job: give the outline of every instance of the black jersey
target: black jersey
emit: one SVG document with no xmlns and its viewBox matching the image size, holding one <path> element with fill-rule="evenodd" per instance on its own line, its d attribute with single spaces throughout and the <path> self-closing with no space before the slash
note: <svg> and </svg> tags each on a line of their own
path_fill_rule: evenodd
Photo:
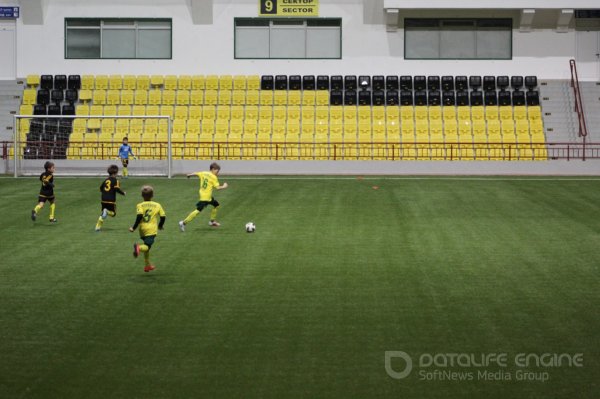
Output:
<svg viewBox="0 0 600 399">
<path fill-rule="evenodd" d="M 119 181 L 116 177 L 109 176 L 101 183 L 100 190 L 102 194 L 101 201 L 108 203 L 116 203 L 116 194 L 117 192 L 122 195 L 126 194 L 121 190 Z"/>
<path fill-rule="evenodd" d="M 46 171 L 40 175 L 39 180 L 41 181 L 40 196 L 49 198 L 54 196 L 54 191 L 53 174 L 47 171 Z"/>
</svg>

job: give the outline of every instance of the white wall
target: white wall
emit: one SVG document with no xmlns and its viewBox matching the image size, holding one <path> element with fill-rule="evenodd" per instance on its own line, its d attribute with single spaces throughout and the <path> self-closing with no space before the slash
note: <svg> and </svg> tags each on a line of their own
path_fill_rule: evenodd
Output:
<svg viewBox="0 0 600 399">
<path fill-rule="evenodd" d="M 507 61 L 416 61 L 403 59 L 403 35 L 401 27 L 397 32 L 387 33 L 382 0 L 354 0 L 321 0 L 320 17 L 341 17 L 343 22 L 343 60 L 237 60 L 233 58 L 233 17 L 257 17 L 259 0 L 213 0 L 213 23 L 209 25 L 193 25 L 190 12 L 191 6 L 188 0 L 48 0 L 44 5 L 44 25 L 24 25 L 21 18 L 17 23 L 17 76 L 22 77 L 32 74 L 270 74 L 388 74 L 459 75 L 463 74 L 524 75 L 534 74 L 546 79 L 569 78 L 568 60 L 575 57 L 575 32 L 557 33 L 550 29 L 539 29 L 529 33 L 513 32 L 514 59 Z M 173 60 L 64 60 L 64 19 L 69 17 L 164 17 L 173 19 Z M 479 11 L 477 15 L 499 16 L 497 11 Z M 518 25 L 518 11 L 506 10 L 501 12 L 516 16 Z M 440 12 L 439 17 L 448 16 Z"/>
</svg>

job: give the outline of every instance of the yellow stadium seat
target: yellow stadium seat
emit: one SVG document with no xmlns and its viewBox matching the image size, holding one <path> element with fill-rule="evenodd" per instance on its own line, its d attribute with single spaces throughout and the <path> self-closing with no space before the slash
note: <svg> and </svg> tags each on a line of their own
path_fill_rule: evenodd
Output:
<svg viewBox="0 0 600 399">
<path fill-rule="evenodd" d="M 203 106 L 203 111 L 202 120 L 215 120 L 216 118 L 216 106 L 212 105 L 207 105 Z"/>
<path fill-rule="evenodd" d="M 261 90 L 259 96 L 260 105 L 273 105 L 273 98 L 274 96 L 273 91 L 267 90 Z"/>
<path fill-rule="evenodd" d="M 120 138 L 128 136 L 129 132 L 129 128 L 130 122 L 128 119 L 121 118 L 116 120 L 116 127 L 115 134 Z"/>
<path fill-rule="evenodd" d="M 147 106 L 146 107 L 146 115 L 149 116 L 155 116 L 160 115 L 160 110 L 159 106 L 155 105 L 149 105 Z"/>
<path fill-rule="evenodd" d="M 178 77 L 175 75 L 167 75 L 164 77 L 163 88 L 167 90 L 177 90 L 178 88 Z"/>
<path fill-rule="evenodd" d="M 197 105 L 191 105 L 193 106 L 189 106 L 188 111 L 189 115 L 189 119 L 201 119 L 202 117 L 202 107 Z"/>
<path fill-rule="evenodd" d="M 146 114 L 146 106 L 144 105 L 134 105 L 133 108 L 132 115 L 135 116 L 145 116 Z"/>
<path fill-rule="evenodd" d="M 92 102 L 96 105 L 105 105 L 106 103 L 106 90 L 102 89 L 96 89 L 93 91 L 92 98 Z"/>
<path fill-rule="evenodd" d="M 429 114 L 429 119 L 430 121 L 435 120 L 441 120 L 442 116 L 442 110 L 440 106 L 429 106 L 428 112 Z"/>
<path fill-rule="evenodd" d="M 204 104 L 211 105 L 217 105 L 218 103 L 218 91 L 214 89 L 206 89 L 204 95 Z"/>
<path fill-rule="evenodd" d="M 35 74 L 31 74 L 26 76 L 26 85 L 30 87 L 36 87 L 40 85 L 40 75 Z"/>
<path fill-rule="evenodd" d="M 126 89 L 121 91 L 121 97 L 120 104 L 127 105 L 133 105 L 134 103 L 134 91 L 129 89 Z"/>
<path fill-rule="evenodd" d="M 245 105 L 246 101 L 246 91 L 244 90 L 233 90 L 232 95 L 232 97 L 231 101 L 233 105 Z"/>
<path fill-rule="evenodd" d="M 487 121 L 494 120 L 498 120 L 498 107 L 496 106 L 487 106 L 485 109 L 485 118 Z"/>
<path fill-rule="evenodd" d="M 273 108 L 269 106 L 261 106 L 259 109 L 259 120 L 272 120 L 273 118 Z"/>
<path fill-rule="evenodd" d="M 173 90 L 163 90 L 162 101 L 162 105 L 173 105 L 175 104 L 176 96 L 176 92 Z"/>
<path fill-rule="evenodd" d="M 387 106 L 386 109 L 386 121 L 400 121 L 400 107 L 398 106 Z M 359 120 L 361 119 L 360 114 L 361 109 L 366 107 L 359 107 Z"/>
<path fill-rule="evenodd" d="M 275 106 L 273 107 L 272 118 L 275 120 L 281 120 L 285 121 L 287 118 L 287 107 L 282 105 L 278 105 L 280 106 Z"/>
<path fill-rule="evenodd" d="M 234 75 L 233 78 L 233 89 L 236 90 L 240 90 L 245 91 L 247 87 L 246 82 L 246 76 L 244 75 Z"/>
<path fill-rule="evenodd" d="M 202 105 L 204 101 L 204 91 L 200 90 L 192 90 L 190 93 L 190 104 L 196 106 Z"/>
<path fill-rule="evenodd" d="M 287 119 L 290 120 L 297 121 L 300 119 L 301 115 L 301 111 L 299 106 L 295 106 L 291 105 L 287 107 Z"/>
<path fill-rule="evenodd" d="M 158 89 L 151 89 L 148 93 L 147 100 L 147 104 L 152 105 L 158 105 L 162 104 L 162 90 Z"/>
<path fill-rule="evenodd" d="M 502 137 L 503 143 L 507 143 L 511 144 L 516 142 L 515 131 L 515 125 L 513 119 L 508 119 L 510 120 L 503 120 L 501 123 L 501 127 Z"/>
<path fill-rule="evenodd" d="M 171 105 L 162 105 L 160 108 L 160 115 L 163 116 L 169 116 L 172 120 L 174 116 L 174 107 Z"/>
<path fill-rule="evenodd" d="M 230 109 L 230 118 L 233 119 L 240 119 L 240 120 L 244 119 L 244 107 L 240 105 L 232 105 Z"/>
<path fill-rule="evenodd" d="M 194 90 L 204 90 L 205 88 L 205 76 L 203 75 L 192 75 L 191 78 L 191 89 Z"/>
<path fill-rule="evenodd" d="M 257 90 L 248 90 L 246 94 L 246 104 L 249 105 L 258 105 L 260 101 L 260 92 Z"/>
<path fill-rule="evenodd" d="M 135 90 L 137 85 L 136 80 L 136 76 L 134 75 L 124 75 L 123 78 L 123 85 L 122 89 L 127 90 Z"/>
<path fill-rule="evenodd" d="M 357 119 L 357 107 L 355 106 L 349 105 L 343 107 L 343 113 L 344 123 L 348 122 L 353 121 L 356 123 Z"/>
<path fill-rule="evenodd" d="M 416 106 L 414 109 L 415 120 L 417 121 L 422 120 L 427 120 L 428 118 L 428 107 L 426 106 Z"/>
<path fill-rule="evenodd" d="M 305 106 L 314 106 L 316 103 L 316 92 L 312 90 L 306 90 L 302 91 L 302 105 Z"/>
<path fill-rule="evenodd" d="M 82 75 L 81 78 L 81 89 L 86 90 L 92 90 L 96 87 L 94 87 L 95 81 L 95 77 L 92 75 Z"/>
<path fill-rule="evenodd" d="M 384 106 L 376 106 L 372 107 L 372 119 L 375 121 L 384 121 L 386 117 L 386 110 Z"/>
<path fill-rule="evenodd" d="M 343 118 L 343 107 L 341 106 L 331 106 L 329 110 L 329 117 L 330 121 L 334 122 L 335 121 L 339 121 L 340 123 Z"/>
<path fill-rule="evenodd" d="M 514 118 L 516 120 L 523 120 L 527 119 L 527 107 L 525 106 L 515 106 L 513 110 Z"/>
<path fill-rule="evenodd" d="M 389 139 L 393 141 L 397 141 L 399 139 L 401 130 L 400 126 L 401 126 L 399 121 L 392 120 L 388 120 L 387 122 L 386 120 L 385 130 L 385 134 Z M 360 130 L 360 125 L 359 128 Z"/>
<path fill-rule="evenodd" d="M 132 141 L 140 141 L 140 137 L 143 132 L 144 122 L 144 120 L 139 118 L 135 118 L 130 120 L 129 133 L 130 135 L 129 140 Z"/>
<path fill-rule="evenodd" d="M 539 106 L 529 106 L 527 110 L 528 112 L 528 119 L 531 121 L 540 121 L 542 120 L 541 107 Z"/>
<path fill-rule="evenodd" d="M 111 90 L 121 90 L 123 87 L 123 79 L 121 75 L 110 75 L 109 77 L 108 88 Z"/>
<path fill-rule="evenodd" d="M 483 106 L 472 106 L 471 109 L 471 119 L 474 120 L 482 120 L 486 119 L 486 113 L 491 112 L 489 109 L 490 107 L 494 108 L 494 106 L 488 106 L 485 110 Z M 497 111 L 497 107 L 495 107 L 496 109 Z"/>
<path fill-rule="evenodd" d="M 147 75 L 138 75 L 136 79 L 136 90 L 149 90 L 150 88 L 150 77 Z"/>
<path fill-rule="evenodd" d="M 37 90 L 34 88 L 29 88 L 24 90 L 23 95 L 23 104 L 28 105 L 32 105 L 36 104 L 37 100 Z"/>
<path fill-rule="evenodd" d="M 108 88 L 108 84 L 109 80 L 107 75 L 96 75 L 95 80 L 95 84 L 94 89 L 97 90 L 107 90 Z"/>
<path fill-rule="evenodd" d="M 471 120 L 471 107 L 467 106 L 461 106 L 457 107 L 457 116 L 459 121 L 464 120 Z"/>
<path fill-rule="evenodd" d="M 302 106 L 301 109 L 301 119 L 304 120 L 310 120 L 314 122 L 315 118 L 315 107 L 313 106 Z"/>
<path fill-rule="evenodd" d="M 233 79 L 232 75 L 220 75 L 219 78 L 219 90 L 227 90 L 231 91 L 233 88 Z"/>
<path fill-rule="evenodd" d="M 221 105 L 231 105 L 232 99 L 232 94 L 231 90 L 224 89 L 220 89 L 218 95 L 218 104 Z"/>
<path fill-rule="evenodd" d="M 153 87 L 162 87 L 164 84 L 164 76 L 162 75 L 151 75 L 150 78 L 150 86 Z"/>
<path fill-rule="evenodd" d="M 107 91 L 106 102 L 106 104 L 111 105 L 115 105 L 120 104 L 120 99 L 121 91 L 119 90 L 112 90 L 112 89 Z"/>
<path fill-rule="evenodd" d="M 105 116 L 116 116 L 117 114 L 117 106 L 115 105 L 106 105 L 105 107 L 104 105 L 103 114 Z"/>
<path fill-rule="evenodd" d="M 274 92 L 273 99 L 273 104 L 278 105 L 287 105 L 288 103 L 288 92 L 285 90 L 277 90 Z"/>
<path fill-rule="evenodd" d="M 217 75 L 207 75 L 205 78 L 205 88 L 208 90 L 218 90 L 219 88 L 219 76 Z"/>
<path fill-rule="evenodd" d="M 134 105 L 146 105 L 148 102 L 148 91 L 143 89 L 136 89 L 134 93 Z"/>
<path fill-rule="evenodd" d="M 103 108 L 105 108 L 101 105 L 93 105 L 90 107 L 90 111 L 89 115 L 92 116 L 102 116 L 103 114 Z"/>
<path fill-rule="evenodd" d="M 85 104 L 80 104 L 76 105 L 76 110 L 75 114 L 78 116 L 88 116 L 90 112 L 90 108 L 89 105 Z"/>
<path fill-rule="evenodd" d="M 217 115 L 217 119 L 222 119 L 229 120 L 231 117 L 231 107 L 228 105 L 218 105 L 216 109 Z"/>
<path fill-rule="evenodd" d="M 186 143 L 188 139 L 189 136 L 191 138 L 195 136 L 199 136 L 201 132 L 201 131 L 200 127 L 201 123 L 199 118 L 191 118 L 187 120 L 187 126 Z"/>
<path fill-rule="evenodd" d="M 190 104 L 190 91 L 182 89 L 176 91 L 176 104 L 179 105 L 184 105 L 186 106 Z"/>
<path fill-rule="evenodd" d="M 358 109 L 358 119 L 359 123 L 362 122 L 370 122 L 371 120 L 371 107 L 369 106 L 359 106 Z"/>
<path fill-rule="evenodd" d="M 510 120 L 512 121 L 513 119 L 513 110 L 511 106 L 501 106 L 503 107 L 499 107 L 499 110 L 500 118 L 502 122 Z"/>
<path fill-rule="evenodd" d="M 95 131 L 100 129 L 101 125 L 100 119 L 98 118 L 89 118 L 87 122 L 87 129 L 89 130 L 93 130 Z M 86 141 L 88 141 L 87 139 L 86 137 Z"/>
<path fill-rule="evenodd" d="M 33 115 L 33 105 L 29 104 L 24 104 L 19 107 L 19 114 L 22 115 Z"/>
<path fill-rule="evenodd" d="M 189 75 L 181 75 L 177 77 L 177 87 L 175 87 L 179 90 L 191 90 L 192 86 L 191 80 L 191 76 Z"/>
<path fill-rule="evenodd" d="M 247 120 L 258 120 L 258 116 L 259 112 L 257 106 L 253 106 L 249 105 L 245 107 L 245 114 L 244 119 Z"/>
<path fill-rule="evenodd" d="M 302 98 L 301 91 L 297 90 L 293 90 L 288 92 L 288 98 L 287 100 L 289 105 L 294 105 L 298 106 L 302 104 Z"/>
<path fill-rule="evenodd" d="M 317 106 L 316 109 L 316 121 L 319 122 L 328 122 L 329 120 L 329 107 L 325 106 Z"/>
<path fill-rule="evenodd" d="M 104 136 L 109 136 L 109 140 L 103 140 L 106 141 L 112 141 L 112 136 L 115 132 L 115 120 L 113 119 L 102 119 L 101 124 L 101 134 Z"/>
<path fill-rule="evenodd" d="M 212 137 L 215 131 L 215 121 L 212 119 L 203 119 L 201 123 L 201 135 L 205 140 L 209 135 L 212 139 Z M 226 121 L 220 121 L 220 123 L 226 123 Z"/>
<path fill-rule="evenodd" d="M 414 120 L 414 107 L 412 106 L 401 106 L 400 109 L 400 117 L 403 123 L 405 121 L 410 121 Z"/>
<path fill-rule="evenodd" d="M 119 105 L 117 111 L 117 115 L 122 116 L 129 116 L 132 114 L 131 107 L 130 105 Z"/>
<path fill-rule="evenodd" d="M 330 101 L 329 95 L 329 91 L 325 90 L 317 90 L 316 93 L 316 105 L 320 106 L 329 105 Z"/>
<path fill-rule="evenodd" d="M 249 75 L 251 76 L 247 76 L 247 89 L 250 90 L 259 90 L 260 88 L 260 81 L 261 79 L 259 75 Z"/>
<path fill-rule="evenodd" d="M 456 112 L 456 108 L 453 106 L 444 106 L 443 109 L 443 119 L 444 121 L 449 120 L 455 120 L 457 119 Z"/>
</svg>

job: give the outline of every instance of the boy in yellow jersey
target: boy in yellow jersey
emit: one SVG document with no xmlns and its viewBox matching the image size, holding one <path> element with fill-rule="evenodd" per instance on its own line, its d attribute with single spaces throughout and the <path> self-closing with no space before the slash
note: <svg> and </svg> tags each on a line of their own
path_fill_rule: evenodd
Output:
<svg viewBox="0 0 600 399">
<path fill-rule="evenodd" d="M 179 227 L 181 232 L 185 232 L 185 225 L 194 219 L 206 206 L 210 205 L 213 207 L 210 218 L 209 225 L 215 227 L 221 226 L 216 220 L 219 203 L 213 198 L 212 193 L 213 189 L 220 190 L 228 187 L 227 183 L 220 184 L 217 177 L 221 168 L 217 163 L 212 163 L 210 166 L 210 171 L 192 173 L 187 175 L 187 178 L 194 176 L 198 176 L 200 180 L 199 201 L 196 205 L 196 210 L 192 211 L 185 219 L 179 222 Z"/>
<path fill-rule="evenodd" d="M 133 256 L 137 258 L 141 252 L 144 253 L 145 267 L 143 272 L 148 272 L 156 269 L 150 262 L 149 252 L 154 242 L 156 236 L 159 229 L 162 230 L 166 219 L 166 215 L 162 207 L 159 203 L 152 201 L 153 195 L 153 188 L 147 185 L 142 187 L 142 196 L 144 200 L 136 206 L 137 217 L 133 226 L 128 229 L 132 233 L 139 225 L 139 231 L 143 244 L 134 243 L 134 249 Z"/>
<path fill-rule="evenodd" d="M 35 223 L 39 211 L 44 207 L 46 201 L 50 202 L 50 209 L 49 222 L 54 223 L 58 222 L 55 216 L 55 206 L 56 208 L 54 190 L 54 178 L 53 174 L 55 170 L 55 166 L 53 162 L 47 161 L 44 165 L 45 171 L 40 175 L 39 179 L 41 182 L 41 186 L 38 198 L 38 203 L 31 212 L 31 218 Z"/>
</svg>

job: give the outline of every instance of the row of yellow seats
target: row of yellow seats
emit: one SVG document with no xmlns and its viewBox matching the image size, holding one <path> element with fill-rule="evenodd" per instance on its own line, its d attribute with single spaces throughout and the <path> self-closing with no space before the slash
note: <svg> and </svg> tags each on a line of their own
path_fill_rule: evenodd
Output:
<svg viewBox="0 0 600 399">
<path fill-rule="evenodd" d="M 260 89 L 260 75 L 254 75 L 159 75 L 81 75 L 81 88 L 90 90 L 97 89 L 111 89 L 115 90 L 126 89 L 133 90 L 138 89 L 147 90 L 152 87 L 161 87 L 171 90 L 197 90 L 208 89 L 217 90 L 221 89 L 230 90 L 234 89 L 239 90 L 251 89 L 256 90 Z"/>
<path fill-rule="evenodd" d="M 282 91 L 236 90 L 160 90 L 156 89 L 148 90 L 110 90 L 98 89 L 94 90 L 82 89 L 79 93 L 79 101 L 84 102 L 90 102 L 97 105 L 117 105 L 121 104 L 128 105 L 176 105 L 275 105 L 329 105 L 329 92 L 325 90 L 309 91 Z M 25 89 L 24 100 L 35 102 L 35 93 L 30 93 L 31 89 Z"/>
</svg>

